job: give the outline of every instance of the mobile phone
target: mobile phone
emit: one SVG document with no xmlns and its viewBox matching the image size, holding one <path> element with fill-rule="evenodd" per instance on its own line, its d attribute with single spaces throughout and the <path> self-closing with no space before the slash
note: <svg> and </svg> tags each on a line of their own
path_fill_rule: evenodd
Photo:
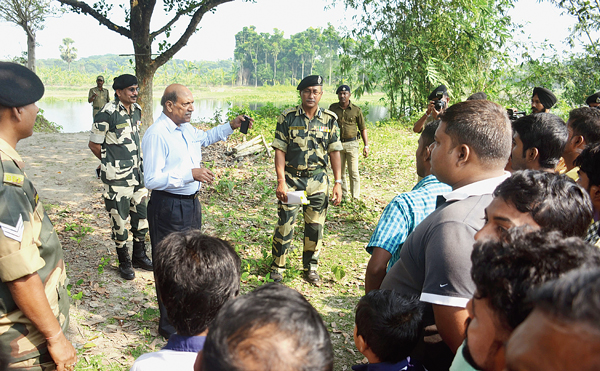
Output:
<svg viewBox="0 0 600 371">
<path fill-rule="evenodd" d="M 250 122 L 250 117 L 246 115 L 243 115 L 243 117 L 244 121 L 242 121 L 240 129 L 240 132 L 244 134 L 247 134 Z"/>
</svg>

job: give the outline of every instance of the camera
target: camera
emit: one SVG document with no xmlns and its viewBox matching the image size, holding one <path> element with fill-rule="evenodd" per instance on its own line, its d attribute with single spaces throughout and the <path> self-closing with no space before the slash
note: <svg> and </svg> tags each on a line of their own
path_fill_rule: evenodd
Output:
<svg viewBox="0 0 600 371">
<path fill-rule="evenodd" d="M 434 106 L 435 110 L 439 112 L 440 111 L 446 106 L 446 102 L 444 100 L 440 99 L 435 101 L 434 102 Z"/>
<path fill-rule="evenodd" d="M 244 134 L 247 134 L 250 122 L 250 117 L 246 115 L 243 115 L 243 117 L 244 121 L 242 121 L 240 129 L 240 132 Z"/>
<path fill-rule="evenodd" d="M 513 109 L 507 109 L 507 114 L 510 120 L 513 121 L 525 116 L 527 112 L 523 111 L 517 111 Z"/>
</svg>

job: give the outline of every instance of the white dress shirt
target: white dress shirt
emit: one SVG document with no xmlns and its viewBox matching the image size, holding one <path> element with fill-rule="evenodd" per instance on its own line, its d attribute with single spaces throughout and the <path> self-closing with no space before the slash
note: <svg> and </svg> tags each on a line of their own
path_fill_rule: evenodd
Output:
<svg viewBox="0 0 600 371">
<path fill-rule="evenodd" d="M 147 130 L 142 139 L 142 147 L 144 162 L 144 179 L 146 188 L 154 190 L 160 190 L 179 195 L 190 195 L 196 193 L 201 188 L 201 183 L 195 180 L 192 175 L 192 168 L 201 168 L 202 153 L 200 149 L 221 140 L 226 141 L 228 137 L 233 131 L 228 122 L 206 131 L 196 129 L 189 123 L 185 123 L 178 126 L 168 117 L 163 112 L 157 120 Z"/>
</svg>

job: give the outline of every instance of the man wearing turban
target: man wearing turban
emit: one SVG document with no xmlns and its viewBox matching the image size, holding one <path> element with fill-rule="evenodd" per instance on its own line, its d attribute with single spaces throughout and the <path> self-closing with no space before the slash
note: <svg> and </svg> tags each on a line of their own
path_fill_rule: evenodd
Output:
<svg viewBox="0 0 600 371">
<path fill-rule="evenodd" d="M 532 113 L 550 112 L 550 109 L 556 104 L 557 100 L 556 96 L 549 90 L 545 88 L 541 87 L 535 87 L 532 94 L 531 105 Z"/>
</svg>

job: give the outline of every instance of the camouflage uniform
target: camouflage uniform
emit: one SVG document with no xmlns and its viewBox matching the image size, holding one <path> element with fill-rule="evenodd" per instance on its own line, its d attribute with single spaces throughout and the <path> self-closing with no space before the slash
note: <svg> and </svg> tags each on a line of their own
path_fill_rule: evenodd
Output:
<svg viewBox="0 0 600 371">
<path fill-rule="evenodd" d="M 88 100 L 95 94 L 98 96 L 92 101 L 93 113 L 93 119 L 97 113 L 105 106 L 105 104 L 110 102 L 109 92 L 108 89 L 104 88 L 101 91 L 98 87 L 94 87 L 89 90 L 88 96 Z"/>
<path fill-rule="evenodd" d="M 104 184 L 104 191 L 103 195 L 106 209 L 109 213 L 112 223 L 112 238 L 118 248 L 124 247 L 128 237 L 128 232 L 125 225 L 128 216 L 131 217 L 131 231 L 133 235 L 134 241 L 144 241 L 148 231 L 147 212 L 147 200 L 148 192 L 144 185 L 142 157 L 140 147 L 139 127 L 141 126 L 141 107 L 136 103 L 131 105 L 131 114 L 129 114 L 123 105 L 117 101 L 112 101 L 104 106 L 96 116 L 91 130 L 90 141 L 102 145 L 101 156 L 101 178 Z"/>
<path fill-rule="evenodd" d="M 55 365 L 47 349 L 46 339 L 16 305 L 6 283 L 37 272 L 44 285 L 47 300 L 64 333 L 68 329 L 69 309 L 69 301 L 66 289 L 66 275 L 62 249 L 56 233 L 40 201 L 36 190 L 23 171 L 24 165 L 20 155 L 7 143 L 0 138 L 0 178 L 2 182 L 0 186 L 0 230 L 0 305 L 0 353 L 10 357 L 11 367 L 38 370 L 54 369 Z"/>
<path fill-rule="evenodd" d="M 303 258 L 303 270 L 316 270 L 322 241 L 323 230 L 328 204 L 329 180 L 326 170 L 329 159 L 328 153 L 342 150 L 336 116 L 333 112 L 320 108 L 311 121 L 307 118 L 301 106 L 286 110 L 279 116 L 272 147 L 285 152 L 285 171 L 286 183 L 290 191 L 306 190 L 309 205 L 303 205 L 304 220 L 305 224 Z M 290 205 L 284 204 L 280 201 L 278 205 L 278 225 L 275 230 L 273 240 L 272 253 L 274 258 L 273 267 L 281 272 L 285 267 L 285 258 L 293 237 L 295 219 L 301 205 Z"/>
</svg>

